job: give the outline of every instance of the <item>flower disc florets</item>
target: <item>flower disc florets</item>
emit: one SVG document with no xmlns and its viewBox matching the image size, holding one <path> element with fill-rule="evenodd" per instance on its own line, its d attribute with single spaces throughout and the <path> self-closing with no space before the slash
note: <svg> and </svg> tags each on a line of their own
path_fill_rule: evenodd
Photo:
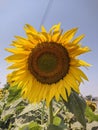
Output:
<svg viewBox="0 0 98 130">
<path fill-rule="evenodd" d="M 39 44 L 34 48 L 33 48 L 28 60 L 28 68 L 32 74 L 33 75 L 34 75 L 37 80 L 42 83 L 46 84 L 50 84 L 55 83 L 59 81 L 61 79 L 68 73 L 69 67 L 69 61 L 70 61 L 67 50 L 64 47 L 57 43 L 53 43 L 51 42 L 49 43 L 43 43 Z"/>
</svg>

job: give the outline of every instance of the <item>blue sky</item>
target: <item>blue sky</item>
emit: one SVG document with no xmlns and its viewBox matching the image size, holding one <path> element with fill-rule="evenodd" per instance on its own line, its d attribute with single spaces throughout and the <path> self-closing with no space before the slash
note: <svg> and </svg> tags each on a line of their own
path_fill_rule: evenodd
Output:
<svg viewBox="0 0 98 130">
<path fill-rule="evenodd" d="M 8 65 L 5 61 L 4 58 L 10 54 L 4 50 L 5 48 L 9 47 L 9 45 L 14 38 L 15 35 L 19 35 L 25 37 L 25 33 L 23 29 L 23 28 L 26 23 L 30 24 L 35 27 L 39 32 L 40 30 L 41 23 L 45 26 L 47 30 L 53 25 L 58 23 L 61 22 L 61 28 L 65 31 L 74 27 L 79 27 L 79 29 L 77 35 L 83 34 L 83 32 L 86 36 L 82 41 L 82 42 L 84 46 L 88 46 L 90 47 L 92 51 L 80 57 L 82 59 L 92 64 L 92 68 L 91 66 L 87 71 L 87 69 L 83 69 L 83 70 L 89 78 L 89 82 L 85 81 L 84 84 L 81 84 L 81 92 L 84 96 L 85 95 L 91 94 L 95 96 L 98 96 L 98 60 L 97 56 L 98 54 L 98 50 L 97 52 L 98 46 L 98 0 L 0 0 L 0 83 L 1 81 L 0 87 L 2 87 L 6 82 L 6 74 L 10 72 L 6 69 Z"/>
</svg>

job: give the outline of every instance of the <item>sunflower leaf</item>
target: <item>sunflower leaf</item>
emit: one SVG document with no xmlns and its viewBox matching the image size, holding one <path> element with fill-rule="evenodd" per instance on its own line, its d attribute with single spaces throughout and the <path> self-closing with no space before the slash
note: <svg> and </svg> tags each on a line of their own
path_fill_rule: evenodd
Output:
<svg viewBox="0 0 98 130">
<path fill-rule="evenodd" d="M 59 126 L 62 120 L 61 119 L 61 118 L 56 116 L 55 118 L 54 116 L 53 123 L 54 125 Z"/>
<path fill-rule="evenodd" d="M 39 126 L 40 125 L 35 122 L 32 122 L 27 125 L 22 126 L 24 127 L 19 128 L 19 130 L 41 130 L 43 129 Z"/>
<path fill-rule="evenodd" d="M 47 129 L 48 130 L 65 130 L 65 126 L 59 126 L 53 125 L 49 125 Z"/>
<path fill-rule="evenodd" d="M 56 116 L 55 116 L 53 120 L 53 124 L 50 124 L 47 129 L 48 130 L 66 130 L 64 129 L 68 127 L 64 124 L 64 122 L 60 117 Z"/>
<path fill-rule="evenodd" d="M 86 123 L 85 114 L 86 105 L 85 100 L 81 97 L 80 97 L 78 93 L 77 95 L 77 93 L 73 91 L 68 99 L 68 102 L 63 101 L 65 102 L 64 103 L 71 113 L 72 112 L 74 114 L 77 120 L 78 121 L 85 127 L 86 127 Z"/>
</svg>

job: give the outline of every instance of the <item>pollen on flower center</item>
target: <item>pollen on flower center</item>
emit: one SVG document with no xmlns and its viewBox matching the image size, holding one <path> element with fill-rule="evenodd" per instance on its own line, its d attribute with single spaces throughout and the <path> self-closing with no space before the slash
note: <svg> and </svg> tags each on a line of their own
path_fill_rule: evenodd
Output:
<svg viewBox="0 0 98 130">
<path fill-rule="evenodd" d="M 34 48 L 32 50 L 31 54 L 29 55 L 28 62 L 28 68 L 29 70 L 36 79 L 40 82 L 46 84 L 50 84 L 55 83 L 59 81 L 61 79 L 67 74 L 69 69 L 69 65 L 70 59 L 67 51 L 66 48 L 65 48 L 61 45 L 57 43 L 53 43 L 51 42 L 49 43 L 43 43 L 39 44 Z"/>
</svg>

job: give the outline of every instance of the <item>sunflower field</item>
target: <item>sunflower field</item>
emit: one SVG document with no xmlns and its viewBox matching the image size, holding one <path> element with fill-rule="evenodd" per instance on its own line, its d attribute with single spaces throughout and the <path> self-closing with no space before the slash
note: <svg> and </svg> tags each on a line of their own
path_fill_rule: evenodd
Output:
<svg viewBox="0 0 98 130">
<path fill-rule="evenodd" d="M 20 94 L 21 90 L 17 89 L 17 86 L 13 87 L 11 87 L 7 84 L 0 92 L 1 92 L 2 90 L 2 94 L 0 93 L 1 96 L 0 101 L 0 130 L 85 130 L 85 129 L 82 124 L 85 124 L 82 116 L 81 113 L 83 114 L 83 108 L 79 108 L 81 104 L 82 103 L 84 103 L 84 99 L 80 98 L 77 98 L 77 95 L 74 93 L 70 98 L 74 97 L 74 101 L 73 105 L 77 105 L 77 109 L 75 112 L 74 107 L 71 109 L 67 107 L 68 105 L 69 104 L 64 104 L 64 102 L 60 101 L 57 103 L 58 102 L 54 101 L 54 114 L 53 125 L 48 126 L 47 120 L 48 118 L 48 109 L 44 105 L 42 101 L 39 105 L 31 104 L 26 100 L 23 99 Z M 97 130 L 98 126 L 98 108 L 95 107 L 95 111 L 93 111 L 89 105 L 86 105 L 85 115 L 86 125 L 87 126 L 86 129 L 89 130 Z M 82 101 L 81 102 L 80 104 L 78 104 L 77 99 Z M 72 112 L 72 109 L 74 111 L 74 115 Z M 78 115 L 79 112 L 80 113 L 79 118 Z M 78 113 L 76 112 L 78 111 Z M 76 101 L 75 99 L 76 98 Z M 85 107 L 85 104 L 84 105 Z M 70 108 L 70 105 L 69 106 Z"/>
</svg>

